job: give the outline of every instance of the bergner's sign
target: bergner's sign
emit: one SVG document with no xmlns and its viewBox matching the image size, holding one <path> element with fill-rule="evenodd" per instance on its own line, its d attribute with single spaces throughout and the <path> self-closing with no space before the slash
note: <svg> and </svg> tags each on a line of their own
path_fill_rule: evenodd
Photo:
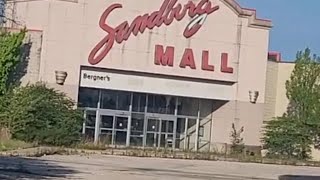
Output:
<svg viewBox="0 0 320 180">
<path fill-rule="evenodd" d="M 119 44 L 128 40 L 132 33 L 135 37 L 139 32 L 142 33 L 147 29 L 151 30 L 156 27 L 160 27 L 164 24 L 167 26 L 171 24 L 174 20 L 179 21 L 183 19 L 187 15 L 192 19 L 183 32 L 184 38 L 189 38 L 196 34 L 202 26 L 208 16 L 219 9 L 219 5 L 215 5 L 209 0 L 202 0 L 197 4 L 191 1 L 188 2 L 184 5 L 176 2 L 179 0 L 165 0 L 159 10 L 152 13 L 137 16 L 131 23 L 130 25 L 128 21 L 123 21 L 120 25 L 113 27 L 107 24 L 108 15 L 116 9 L 124 7 L 120 4 L 114 4 L 108 7 L 103 13 L 100 19 L 99 24 L 100 28 L 104 30 L 107 34 L 93 49 L 89 55 L 88 59 L 90 64 L 95 65 L 101 62 L 108 54 L 115 42 Z M 174 47 L 166 47 L 165 51 L 162 45 L 156 45 L 155 54 L 155 65 L 173 66 L 174 56 Z M 182 68 L 190 67 L 192 69 L 196 69 L 195 60 L 192 49 L 187 48 L 184 53 L 181 59 L 180 66 Z M 209 71 L 214 71 L 214 66 L 209 64 L 209 51 L 202 51 L 202 70 Z M 228 53 L 221 53 L 221 72 L 228 73 L 233 73 L 233 68 L 228 67 Z"/>
<path fill-rule="evenodd" d="M 99 81 L 110 81 L 110 77 L 106 75 L 105 76 L 101 76 L 94 74 L 83 73 L 82 78 L 84 80 L 88 79 L 86 80 Z"/>
</svg>

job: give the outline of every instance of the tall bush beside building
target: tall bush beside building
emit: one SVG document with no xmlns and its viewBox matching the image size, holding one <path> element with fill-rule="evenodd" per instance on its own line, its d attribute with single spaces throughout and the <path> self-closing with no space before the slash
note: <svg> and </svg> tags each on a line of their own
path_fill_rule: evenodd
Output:
<svg viewBox="0 0 320 180">
<path fill-rule="evenodd" d="M 69 145 L 76 142 L 80 139 L 80 131 L 82 127 L 83 118 L 82 113 L 74 109 L 75 103 L 64 94 L 52 89 L 41 83 L 25 86 L 27 87 L 18 87 L 14 88 L 10 77 L 15 70 L 21 59 L 23 42 L 26 33 L 25 29 L 19 32 L 10 32 L 0 27 L 0 138 L 4 138 L 4 133 L 6 139 L 11 138 L 28 142 L 50 145 Z"/>
<path fill-rule="evenodd" d="M 46 85 L 41 83 L 17 88 L 13 91 L 4 116 L 7 120 L 8 126 L 13 138 L 29 142 L 35 142 L 39 144 L 61 146 L 66 145 L 70 145 L 77 142 L 80 138 L 80 131 L 82 127 L 83 119 L 82 113 L 74 108 L 75 103 L 64 94 L 50 88 L 46 87 Z"/>
<path fill-rule="evenodd" d="M 10 84 L 10 76 L 15 70 L 20 61 L 22 53 L 22 46 L 26 31 L 24 30 L 21 31 L 17 33 L 9 32 L 6 30 L 2 28 L 0 28 L 0 96 L 4 94 Z"/>
<path fill-rule="evenodd" d="M 306 49 L 304 52 L 300 51 L 297 55 L 296 65 L 290 79 L 286 84 L 287 96 L 290 102 L 287 112 L 281 117 L 279 117 L 267 123 L 263 141 L 271 156 L 277 156 L 289 158 L 306 159 L 310 158 L 311 147 L 318 144 L 317 140 L 319 136 L 320 128 L 320 87 L 319 83 L 320 77 L 320 58 L 316 56 L 312 56 L 310 50 Z"/>
<path fill-rule="evenodd" d="M 21 53 L 22 46 L 26 31 L 24 30 L 15 33 L 9 32 L 5 29 L 1 27 L 1 21 L 0 24 L 0 139 L 10 139 L 10 133 L 7 127 L 7 123 L 4 117 L 3 118 L 3 114 L 6 110 L 9 96 L 4 94 L 8 93 L 8 89 L 11 83 L 10 80 L 10 76 L 15 70 L 20 61 Z M 0 17 L 0 21 L 4 18 L 2 13 L 4 6 L 4 1 L 0 3 Z"/>
</svg>

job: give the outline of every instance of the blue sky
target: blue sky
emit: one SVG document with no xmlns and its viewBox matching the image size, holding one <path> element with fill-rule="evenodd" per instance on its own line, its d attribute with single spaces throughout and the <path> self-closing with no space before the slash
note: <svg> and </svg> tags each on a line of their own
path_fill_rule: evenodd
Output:
<svg viewBox="0 0 320 180">
<path fill-rule="evenodd" d="M 320 56 L 320 0 L 308 0 L 304 1 L 292 0 L 238 0 L 238 2 L 244 7 L 257 9 L 258 17 L 270 19 L 272 20 L 274 26 L 271 31 L 270 38 L 270 44 L 269 49 L 274 51 L 278 51 L 282 53 L 282 59 L 287 61 L 291 61 L 295 59 L 296 54 L 298 50 L 303 50 L 308 46 L 312 51 L 312 52 Z"/>
</svg>

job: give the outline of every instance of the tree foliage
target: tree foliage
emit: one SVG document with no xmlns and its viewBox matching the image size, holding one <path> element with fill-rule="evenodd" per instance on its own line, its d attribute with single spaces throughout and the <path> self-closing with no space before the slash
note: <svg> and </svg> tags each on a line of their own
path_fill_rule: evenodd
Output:
<svg viewBox="0 0 320 180">
<path fill-rule="evenodd" d="M 287 117 L 279 117 L 267 123 L 266 128 L 264 140 L 265 146 L 268 150 L 268 155 L 275 158 L 283 158 L 306 159 L 310 158 L 310 144 L 312 144 L 312 141 L 308 132 L 308 128 L 303 128 L 303 126 L 294 120 Z"/>
<path fill-rule="evenodd" d="M 6 101 L 6 110 L 2 114 L 2 118 L 6 120 L 6 123 L 11 133 L 13 138 L 28 142 L 36 142 L 40 144 L 51 145 L 69 145 L 78 141 L 80 137 L 80 131 L 82 127 L 83 119 L 82 113 L 74 109 L 75 103 L 64 94 L 52 89 L 41 83 L 37 83 L 37 84 L 24 87 L 16 88 L 10 95 L 6 96 L 11 101 Z"/>
<path fill-rule="evenodd" d="M 9 84 L 9 78 L 11 73 L 15 71 L 15 69 L 20 61 L 21 55 L 21 51 L 26 31 L 24 30 L 21 31 L 17 33 L 10 32 L 3 29 L 0 29 L 0 96 L 4 94 Z"/>
<path fill-rule="evenodd" d="M 310 158 L 311 146 L 316 145 L 319 138 L 320 126 L 320 88 L 319 84 L 320 72 L 320 58 L 315 55 L 311 56 L 311 50 L 307 49 L 304 51 L 297 52 L 296 64 L 291 76 L 290 80 L 286 82 L 287 96 L 290 103 L 287 112 L 281 117 L 279 117 L 267 123 L 265 133 L 263 140 L 265 146 L 268 150 L 270 155 L 274 155 L 291 158 L 306 159 Z"/>
</svg>

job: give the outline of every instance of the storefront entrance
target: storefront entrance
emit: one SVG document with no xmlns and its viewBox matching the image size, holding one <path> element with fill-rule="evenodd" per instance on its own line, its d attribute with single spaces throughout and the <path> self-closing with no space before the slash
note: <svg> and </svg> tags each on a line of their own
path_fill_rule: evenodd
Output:
<svg viewBox="0 0 320 180">
<path fill-rule="evenodd" d="M 99 139 L 100 143 L 108 144 L 113 145 L 121 145 L 125 146 L 127 137 L 128 129 L 129 116 L 111 115 L 105 115 L 105 114 L 100 116 L 100 126 Z"/>
<path fill-rule="evenodd" d="M 210 134 L 211 128 L 211 123 L 207 123 L 203 127 L 203 122 L 212 122 L 211 112 L 212 112 L 213 101 L 211 100 L 172 96 L 119 91 L 82 88 L 79 93 L 79 101 L 84 109 L 86 117 L 86 121 L 83 126 L 83 133 L 85 138 L 96 143 L 120 147 L 130 147 L 162 148 L 191 150 L 198 150 L 202 142 L 208 141 L 207 137 L 200 136 L 204 133 Z"/>
<path fill-rule="evenodd" d="M 148 117 L 147 120 L 147 130 L 146 145 L 147 147 L 162 148 L 173 148 L 174 146 L 175 141 L 174 132 L 176 121 L 173 117 L 172 119 L 166 118 L 158 118 Z"/>
</svg>

